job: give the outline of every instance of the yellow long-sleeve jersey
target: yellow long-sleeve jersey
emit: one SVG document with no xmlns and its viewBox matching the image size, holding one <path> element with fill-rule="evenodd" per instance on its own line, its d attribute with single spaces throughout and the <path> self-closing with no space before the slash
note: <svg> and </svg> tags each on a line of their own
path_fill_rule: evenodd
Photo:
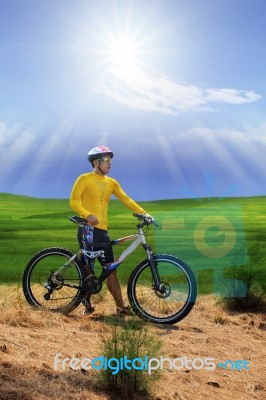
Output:
<svg viewBox="0 0 266 400">
<path fill-rule="evenodd" d="M 95 215 L 98 219 L 99 222 L 96 227 L 101 229 L 108 230 L 108 207 L 110 198 L 112 194 L 120 200 L 128 208 L 132 211 L 138 213 L 146 213 L 146 211 L 142 208 L 124 192 L 119 183 L 115 179 L 105 176 L 101 176 L 93 172 L 89 173 L 86 173 L 78 177 L 73 187 L 70 199 L 70 207 L 82 217 L 85 218 L 91 214 Z"/>
</svg>

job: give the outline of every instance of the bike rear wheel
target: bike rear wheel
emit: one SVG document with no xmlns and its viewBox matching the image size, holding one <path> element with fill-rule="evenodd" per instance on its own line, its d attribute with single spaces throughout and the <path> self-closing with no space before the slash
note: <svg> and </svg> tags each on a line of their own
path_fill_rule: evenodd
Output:
<svg viewBox="0 0 266 400">
<path fill-rule="evenodd" d="M 156 289 L 148 259 L 142 261 L 132 272 L 129 279 L 127 291 L 130 304 L 136 314 L 145 319 L 151 322 L 156 323 L 173 324 L 183 319 L 191 310 L 195 302 L 197 294 L 197 286 L 195 277 L 192 271 L 184 262 L 173 256 L 165 254 L 160 254 L 155 256 L 155 261 L 161 281 L 163 285 L 163 291 L 161 292 Z"/>
<path fill-rule="evenodd" d="M 23 285 L 23 290 L 26 300 L 33 306 L 64 313 L 68 313 L 77 307 L 81 302 L 83 293 L 81 289 L 84 278 L 84 273 L 77 259 L 70 260 L 75 254 L 65 248 L 54 247 L 52 248 L 47 248 L 37 253 L 29 262 L 24 272 L 22 281 Z M 77 287 L 63 286 L 66 284 L 70 285 L 74 285 Z M 60 269 L 62 270 L 58 273 L 56 273 Z"/>
</svg>

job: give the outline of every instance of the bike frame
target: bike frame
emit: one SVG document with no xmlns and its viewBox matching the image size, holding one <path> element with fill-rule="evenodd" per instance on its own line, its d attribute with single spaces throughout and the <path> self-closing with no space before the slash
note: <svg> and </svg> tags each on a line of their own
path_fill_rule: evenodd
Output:
<svg viewBox="0 0 266 400">
<path fill-rule="evenodd" d="M 142 244 L 143 246 L 147 246 L 146 239 L 144 235 L 143 231 L 137 234 L 133 234 L 122 238 L 117 239 L 113 241 L 113 245 L 118 245 L 131 240 L 135 239 L 115 260 L 112 264 L 108 266 L 108 270 L 112 270 L 112 271 L 118 268 L 121 263 L 132 253 Z M 151 249 L 146 249 L 147 255 L 150 259 L 150 255 Z"/>
<path fill-rule="evenodd" d="M 156 264 L 154 261 L 154 254 L 151 248 L 147 243 L 145 235 L 141 227 L 138 228 L 138 233 L 133 234 L 128 236 L 113 240 L 111 245 L 118 245 L 123 243 L 127 241 L 134 240 L 108 267 L 103 266 L 103 270 L 101 274 L 98 279 L 98 283 L 102 283 L 109 275 L 121 265 L 123 261 L 141 245 L 142 245 L 147 254 L 148 259 L 152 274 L 155 285 L 157 290 L 161 291 L 162 285 L 158 272 Z M 80 249 L 77 253 L 72 256 L 60 269 L 53 274 L 55 276 L 61 272 L 65 267 L 71 267 L 71 263 L 81 254 L 83 254 L 88 257 L 93 264 L 96 258 L 100 257 L 104 254 L 104 250 L 94 251 L 89 251 L 84 249 Z M 78 286 L 71 284 L 63 284 L 63 285 L 71 287 L 79 288 Z"/>
</svg>

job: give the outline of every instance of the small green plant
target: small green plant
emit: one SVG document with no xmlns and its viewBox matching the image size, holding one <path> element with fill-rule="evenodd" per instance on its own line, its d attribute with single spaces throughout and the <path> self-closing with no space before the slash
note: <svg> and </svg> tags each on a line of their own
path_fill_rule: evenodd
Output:
<svg viewBox="0 0 266 400">
<path fill-rule="evenodd" d="M 223 308 L 229 311 L 246 312 L 246 311 L 261 312 L 266 311 L 266 304 L 265 285 L 264 280 L 261 280 L 261 274 L 258 273 L 258 267 L 261 263 L 263 261 L 260 253 L 261 244 L 258 240 L 249 250 L 249 263 L 245 264 L 245 245 L 233 254 L 232 267 L 227 271 L 225 280 L 226 284 L 223 289 L 222 295 L 218 302 L 223 306 Z M 244 264 L 240 267 L 238 260 L 242 258 Z"/>
<path fill-rule="evenodd" d="M 226 320 L 222 315 L 218 314 L 214 316 L 214 320 L 215 324 L 222 325 L 226 324 L 227 321 Z"/>
<path fill-rule="evenodd" d="M 221 303 L 226 310 L 230 311 L 245 312 L 249 311 L 254 312 L 266 312 L 266 299 L 265 292 L 263 292 L 262 288 L 255 285 L 248 285 L 246 293 L 243 297 L 234 296 L 226 297 L 221 297 Z"/>
<path fill-rule="evenodd" d="M 153 378 L 158 379 L 158 371 L 154 372 L 150 376 L 147 370 L 142 369 L 144 360 L 149 358 L 156 357 L 161 347 L 161 342 L 148 332 L 147 326 L 144 328 L 142 323 L 138 321 L 133 320 L 120 326 L 113 326 L 112 335 L 110 339 L 103 342 L 103 354 L 106 359 L 110 361 L 112 367 L 101 370 L 100 375 L 101 382 L 108 387 L 108 389 L 115 393 L 123 399 L 134 399 L 135 396 L 147 394 L 149 390 L 149 385 Z M 127 365 L 120 366 L 118 370 L 114 368 L 117 367 L 117 360 L 126 360 L 131 360 Z M 134 359 L 134 368 L 132 368 L 132 362 Z"/>
<path fill-rule="evenodd" d="M 252 266 L 259 264 L 260 260 L 258 256 L 258 252 L 259 244 L 257 243 L 252 250 L 252 259 L 248 264 L 238 268 L 234 267 L 232 271 L 233 275 L 228 280 L 229 283 L 226 287 L 220 301 L 224 308 L 228 310 L 241 312 L 245 311 L 262 312 L 266 312 L 266 298 L 265 283 L 261 281 L 259 276 L 257 276 L 256 272 L 252 270 Z"/>
</svg>

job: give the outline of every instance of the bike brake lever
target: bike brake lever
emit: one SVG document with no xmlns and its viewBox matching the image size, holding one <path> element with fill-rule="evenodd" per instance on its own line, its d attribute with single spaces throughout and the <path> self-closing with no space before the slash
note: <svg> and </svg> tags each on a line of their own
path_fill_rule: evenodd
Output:
<svg viewBox="0 0 266 400">
<path fill-rule="evenodd" d="M 152 219 L 152 223 L 157 227 L 159 227 L 159 223 L 154 219 Z"/>
<path fill-rule="evenodd" d="M 134 213 L 133 216 L 137 217 L 139 221 L 143 221 L 146 222 L 147 225 L 149 225 L 153 223 L 155 226 L 159 227 L 159 225 L 155 219 L 151 217 L 147 217 L 143 214 L 140 214 Z"/>
</svg>

